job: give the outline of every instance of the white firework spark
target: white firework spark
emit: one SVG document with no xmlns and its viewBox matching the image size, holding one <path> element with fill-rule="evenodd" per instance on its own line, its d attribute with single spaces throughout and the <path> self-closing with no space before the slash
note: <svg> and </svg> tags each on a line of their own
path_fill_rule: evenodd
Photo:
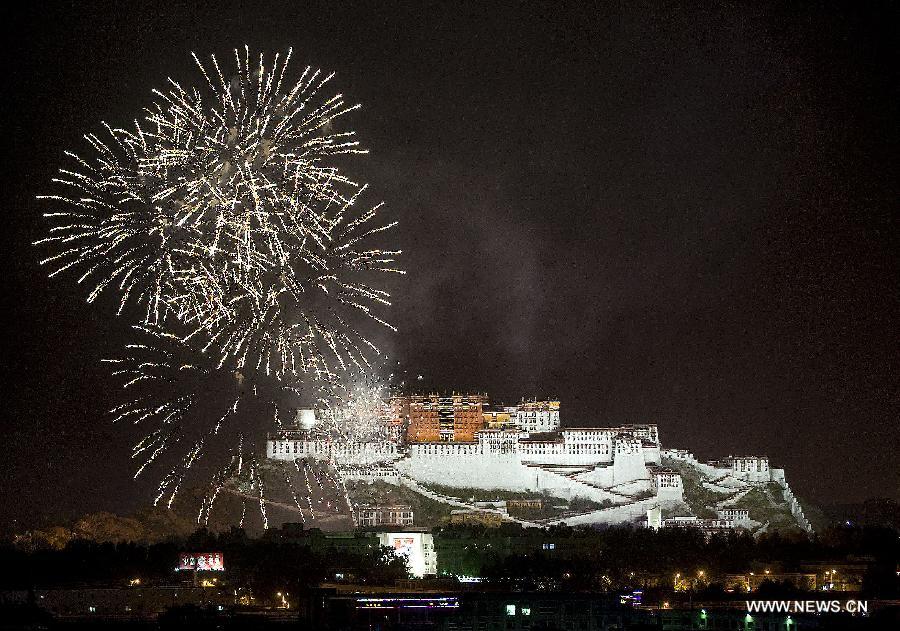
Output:
<svg viewBox="0 0 900 631">
<path fill-rule="evenodd" d="M 396 331 L 379 313 L 391 305 L 390 293 L 362 282 L 373 272 L 404 273 L 395 267 L 398 251 L 362 247 L 369 237 L 393 227 L 397 223 L 377 224 L 377 206 L 359 214 L 353 209 L 361 190 L 340 205 L 322 222 L 326 235 L 321 241 L 306 243 L 286 252 L 285 267 L 258 274 L 248 274 L 238 283 L 232 278 L 212 285 L 233 287 L 232 296 L 223 309 L 218 302 L 209 312 L 198 312 L 190 324 L 195 327 L 190 337 L 197 336 L 205 340 L 204 351 L 217 351 L 222 364 L 230 363 L 240 369 L 250 368 L 281 377 L 306 373 L 324 379 L 339 374 L 357 373 L 371 369 L 370 358 L 380 352 L 368 334 L 363 332 L 367 322 Z"/>
<path fill-rule="evenodd" d="M 71 169 L 63 168 L 53 182 L 61 189 L 61 193 L 38 197 L 52 203 L 58 210 L 44 214 L 52 224 L 47 237 L 34 244 L 51 246 L 56 252 L 40 262 L 52 266 L 51 277 L 71 269 L 80 273 L 76 282 L 90 284 L 87 301 L 92 302 L 106 289 L 113 288 L 120 293 L 118 312 L 122 312 L 129 303 L 142 304 L 145 310 L 143 317 L 145 323 L 160 323 L 172 309 L 189 300 L 186 287 L 202 281 L 190 267 L 192 244 L 199 236 L 192 227 L 177 224 L 178 202 L 159 204 L 152 203 L 153 185 L 140 171 L 138 164 L 147 147 L 148 137 L 139 130 L 130 132 L 105 125 L 108 136 L 103 138 L 91 133 L 85 136 L 95 154 L 90 158 L 82 158 L 71 152 L 66 153 L 77 165 Z"/>
<path fill-rule="evenodd" d="M 390 425 L 393 415 L 388 401 L 390 396 L 389 387 L 377 375 L 377 370 L 359 374 L 355 379 L 346 380 L 340 384 L 330 406 L 321 411 L 322 421 L 316 429 L 319 435 L 330 440 L 345 442 L 376 442 L 392 440 L 389 434 Z"/>
</svg>

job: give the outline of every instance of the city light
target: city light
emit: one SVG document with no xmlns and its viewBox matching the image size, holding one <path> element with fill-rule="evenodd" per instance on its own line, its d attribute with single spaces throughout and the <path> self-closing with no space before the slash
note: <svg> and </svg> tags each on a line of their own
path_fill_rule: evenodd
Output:
<svg viewBox="0 0 900 631">
<path fill-rule="evenodd" d="M 356 599 L 357 609 L 454 609 L 459 608 L 458 597 L 434 596 L 436 597 L 423 597 L 419 598 L 409 597 L 399 597 L 395 598 L 387 597 L 365 597 Z"/>
</svg>

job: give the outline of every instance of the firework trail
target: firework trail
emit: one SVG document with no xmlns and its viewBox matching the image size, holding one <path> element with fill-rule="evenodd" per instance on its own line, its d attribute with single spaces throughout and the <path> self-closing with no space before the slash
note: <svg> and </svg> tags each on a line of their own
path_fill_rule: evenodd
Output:
<svg viewBox="0 0 900 631">
<path fill-rule="evenodd" d="M 302 471 L 305 480 L 306 496 L 311 517 L 314 516 L 314 511 L 312 503 L 312 490 L 307 471 L 307 465 L 305 461 L 295 460 L 295 465 L 298 471 L 301 472 L 300 464 L 302 461 L 303 466 Z"/>
<path fill-rule="evenodd" d="M 127 346 L 123 358 L 103 360 L 113 366 L 113 376 L 122 381 L 123 392 L 129 395 L 128 401 L 111 410 L 115 423 L 130 423 L 144 429 L 144 436 L 133 446 L 132 457 L 136 462 L 136 478 L 152 467 L 166 471 L 158 485 L 154 503 L 165 501 L 170 508 L 187 475 L 205 458 L 215 467 L 208 492 L 201 506 L 200 519 L 207 521 L 215 498 L 227 480 L 241 476 L 248 463 L 251 486 L 261 497 L 264 492 L 256 456 L 267 431 L 278 425 L 279 404 L 286 405 L 303 395 L 301 387 L 258 375 L 220 369 L 203 354 L 197 352 L 177 335 L 157 327 L 139 325 L 134 327 L 138 335 L 137 341 Z"/>
<path fill-rule="evenodd" d="M 322 471 L 326 478 L 334 485 L 336 489 L 340 491 L 343 498 L 347 506 L 351 518 L 355 523 L 355 512 L 349 496 L 349 492 L 344 478 L 338 470 L 336 465 L 333 461 L 329 461 L 329 465 L 334 467 L 336 475 L 331 475 L 327 468 Z M 339 508 L 335 510 L 339 513 Z"/>
<path fill-rule="evenodd" d="M 321 412 L 321 421 L 316 430 L 319 437 L 338 442 L 377 442 L 390 440 L 389 425 L 392 418 L 391 409 L 386 402 L 389 397 L 389 387 L 380 379 L 381 366 L 376 366 L 373 370 L 352 376 L 340 382 L 334 390 L 334 396 L 325 405 Z"/>
<path fill-rule="evenodd" d="M 286 468 L 283 472 L 284 481 L 287 487 L 290 491 L 292 498 L 300 514 L 301 520 L 304 524 L 306 521 L 302 508 L 291 478 Z M 314 519 L 313 514 L 310 519 Z"/>
<path fill-rule="evenodd" d="M 251 489 L 256 488 L 258 492 L 258 499 L 260 512 L 263 522 L 263 528 L 268 530 L 268 518 L 265 503 L 265 495 L 264 486 L 259 471 L 258 465 L 254 459 L 251 465 Z"/>
<path fill-rule="evenodd" d="M 357 247 L 375 234 L 394 226 L 386 224 L 370 228 L 368 224 L 378 218 L 375 208 L 357 215 L 353 205 L 358 200 L 355 196 L 343 204 L 339 213 L 330 221 L 328 239 L 321 245 L 297 247 L 287 255 L 285 267 L 246 277 L 239 282 L 232 278 L 213 283 L 214 288 L 225 288 L 226 300 L 209 301 L 210 309 L 197 308 L 187 321 L 195 328 L 189 336 L 204 340 L 203 350 L 217 353 L 221 363 L 261 371 L 281 377 L 304 374 L 314 375 L 320 381 L 340 379 L 347 375 L 372 370 L 371 357 L 379 356 L 379 349 L 365 330 L 366 325 L 374 323 L 391 331 L 396 331 L 379 313 L 391 305 L 389 292 L 364 284 L 361 280 L 375 272 L 403 273 L 392 267 L 399 252 Z"/>
<path fill-rule="evenodd" d="M 394 263 L 399 251 L 367 247 L 370 238 L 396 225 L 377 221 L 380 204 L 357 213 L 358 196 L 365 190 L 325 161 L 339 154 L 364 153 L 352 132 L 333 132 L 335 120 L 359 106 L 346 104 L 341 95 L 315 101 L 331 77 L 307 67 L 293 85 L 284 82 L 290 58 L 251 57 L 247 47 L 234 53 L 236 74 L 227 79 L 214 55 L 205 63 L 194 56 L 207 88 L 187 90 L 171 79 L 169 92 L 154 91 L 159 98 L 146 119 L 153 125 L 156 150 L 142 161 L 142 168 L 166 183 L 159 200 L 175 195 L 185 208 L 179 220 L 203 236 L 204 242 L 194 244 L 206 251 L 219 278 L 212 283 L 214 296 L 223 287 L 224 298 L 197 302 L 188 321 L 196 325 L 195 333 L 209 338 L 205 349 L 216 348 L 223 362 L 231 360 L 237 368 L 251 367 L 281 376 L 301 372 L 327 376 L 332 368 L 361 370 L 368 366 L 367 355 L 379 351 L 354 322 L 358 315 L 389 327 L 376 308 L 390 305 L 388 293 L 358 280 L 359 272 L 399 272 Z"/>
<path fill-rule="evenodd" d="M 158 190 L 157 199 L 176 199 L 186 206 L 181 222 L 199 227 L 205 236 L 204 244 L 213 255 L 220 252 L 243 272 L 285 260 L 289 239 L 316 240 L 324 235 L 311 204 L 344 199 L 343 189 L 356 185 L 327 160 L 341 154 L 363 153 L 353 131 L 334 132 L 334 122 L 360 105 L 348 105 L 340 94 L 325 98 L 319 95 L 333 76 L 307 66 L 295 82 L 285 82 L 292 52 L 267 59 L 263 53 L 253 57 L 246 46 L 243 51 L 234 50 L 234 66 L 227 77 L 215 56 L 206 61 L 193 57 L 204 80 L 201 86 L 185 88 L 170 77 L 168 91 L 154 90 L 157 100 L 147 111 L 147 122 L 156 143 L 140 165 L 166 184 Z"/>
</svg>

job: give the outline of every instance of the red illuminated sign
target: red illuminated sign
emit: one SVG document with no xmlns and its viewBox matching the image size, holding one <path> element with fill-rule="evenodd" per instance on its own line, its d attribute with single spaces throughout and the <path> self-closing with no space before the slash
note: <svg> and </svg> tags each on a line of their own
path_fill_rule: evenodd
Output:
<svg viewBox="0 0 900 631">
<path fill-rule="evenodd" d="M 197 570 L 224 571 L 224 564 L 222 552 L 210 552 L 208 553 L 185 553 L 181 554 L 177 570 Z"/>
</svg>

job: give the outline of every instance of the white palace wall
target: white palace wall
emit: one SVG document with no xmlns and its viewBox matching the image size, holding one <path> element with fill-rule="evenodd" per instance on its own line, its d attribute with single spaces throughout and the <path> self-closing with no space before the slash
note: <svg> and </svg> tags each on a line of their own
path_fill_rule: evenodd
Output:
<svg viewBox="0 0 900 631">
<path fill-rule="evenodd" d="M 267 443 L 267 455 L 270 459 L 291 461 L 300 458 L 310 458 L 318 460 L 333 460 L 348 465 L 371 465 L 376 463 L 394 460 L 402 455 L 396 443 L 388 441 L 368 442 L 355 442 L 312 440 L 270 439 Z"/>
</svg>

